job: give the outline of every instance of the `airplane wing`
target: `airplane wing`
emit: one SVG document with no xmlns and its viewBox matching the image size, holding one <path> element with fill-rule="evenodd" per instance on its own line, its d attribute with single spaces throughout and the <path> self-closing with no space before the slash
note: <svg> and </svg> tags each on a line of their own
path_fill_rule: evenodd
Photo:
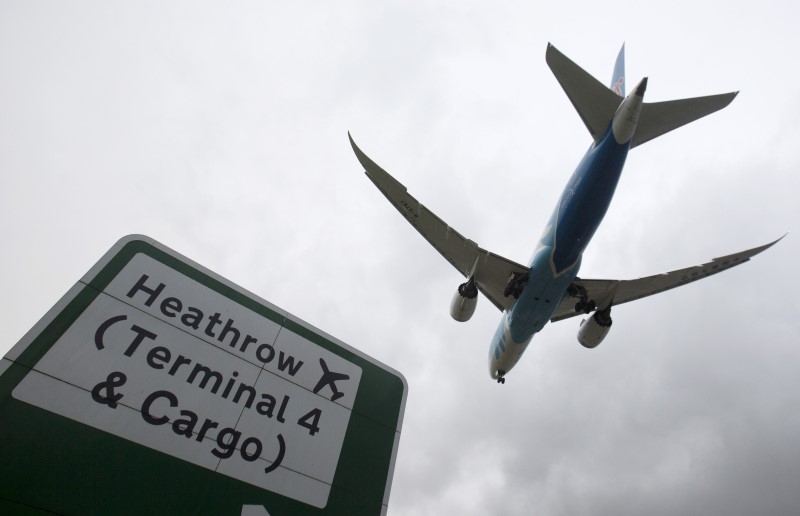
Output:
<svg viewBox="0 0 800 516">
<path fill-rule="evenodd" d="M 375 163 L 359 149 L 348 133 L 354 151 L 368 177 L 413 227 L 449 262 L 466 278 L 474 274 L 475 282 L 479 290 L 500 310 L 508 309 L 516 299 L 512 296 L 505 296 L 504 291 L 513 273 L 526 274 L 529 268 L 480 248 L 473 240 L 467 239 L 448 225 L 408 193 L 406 187 L 399 182 Z"/>
<path fill-rule="evenodd" d="M 652 276 L 631 280 L 605 280 L 577 279 L 573 282 L 576 286 L 586 289 L 589 300 L 595 300 L 599 305 L 602 299 L 607 299 L 613 295 L 611 306 L 622 304 L 678 287 L 710 276 L 744 263 L 754 256 L 769 248 L 782 238 L 762 246 L 717 258 L 701 265 L 690 267 Z M 551 322 L 566 319 L 584 313 L 574 311 L 578 299 L 569 295 L 565 295 L 552 317 Z"/>
</svg>

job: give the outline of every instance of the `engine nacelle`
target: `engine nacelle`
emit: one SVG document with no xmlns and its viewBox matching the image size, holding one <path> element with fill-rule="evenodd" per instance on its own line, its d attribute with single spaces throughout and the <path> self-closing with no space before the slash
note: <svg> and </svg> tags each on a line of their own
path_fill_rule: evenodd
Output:
<svg viewBox="0 0 800 516">
<path fill-rule="evenodd" d="M 594 348 L 599 345 L 608 333 L 612 324 L 612 320 L 610 316 L 610 308 L 595 311 L 589 319 L 584 319 L 581 323 L 577 337 L 580 344 L 587 348 Z"/>
<path fill-rule="evenodd" d="M 466 283 L 460 285 L 457 290 L 452 299 L 450 307 L 450 313 L 453 319 L 460 322 L 466 322 L 471 318 L 475 311 L 478 298 L 478 291 L 474 284 L 471 280 Z"/>
</svg>

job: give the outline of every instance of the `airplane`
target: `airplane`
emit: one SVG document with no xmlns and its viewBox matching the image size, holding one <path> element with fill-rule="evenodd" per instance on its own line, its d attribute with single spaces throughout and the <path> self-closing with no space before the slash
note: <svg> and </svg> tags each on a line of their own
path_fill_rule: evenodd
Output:
<svg viewBox="0 0 800 516">
<path fill-rule="evenodd" d="M 316 394 L 326 386 L 329 386 L 333 394 L 332 393 L 331 401 L 335 401 L 345 395 L 339 391 L 335 384 L 336 381 L 350 379 L 349 375 L 341 373 L 331 372 L 326 363 L 322 358 L 319 358 L 320 365 L 323 371 L 323 374 L 313 390 L 313 393 Z"/>
<path fill-rule="evenodd" d="M 413 227 L 466 278 L 454 294 L 450 308 L 451 318 L 461 322 L 469 320 L 475 311 L 479 291 L 483 293 L 503 314 L 490 345 L 489 354 L 489 374 L 500 384 L 504 384 L 506 375 L 516 365 L 535 334 L 547 324 L 580 315 L 590 315 L 580 322 L 578 340 L 585 348 L 596 348 L 607 335 L 612 325 L 611 308 L 699 280 L 741 264 L 780 241 L 714 259 L 705 264 L 632 280 L 599 280 L 578 278 L 583 254 L 609 207 L 629 150 L 672 130 L 726 107 L 739 92 L 646 104 L 643 99 L 649 79 L 644 78 L 625 96 L 624 44 L 618 54 L 610 87 L 605 86 L 548 43 L 545 60 L 588 129 L 593 141 L 565 187 L 526 267 L 485 250 L 453 229 L 408 193 L 406 187 L 385 171 L 360 150 L 348 132 L 350 143 L 367 176 Z"/>
</svg>

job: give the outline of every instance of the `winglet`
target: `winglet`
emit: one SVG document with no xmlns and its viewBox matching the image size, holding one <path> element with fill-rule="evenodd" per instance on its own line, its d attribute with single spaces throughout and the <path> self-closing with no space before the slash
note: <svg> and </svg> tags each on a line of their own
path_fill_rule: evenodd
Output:
<svg viewBox="0 0 800 516">
<path fill-rule="evenodd" d="M 381 168 L 376 164 L 367 156 L 363 152 L 356 144 L 353 139 L 351 134 L 348 130 L 348 137 L 355 154 L 360 163 L 364 166 L 365 170 L 366 171 L 374 167 Z"/>
<path fill-rule="evenodd" d="M 752 255 L 753 256 L 762 252 L 770 248 L 785 238 L 789 233 L 788 232 L 783 235 L 774 241 L 770 243 L 764 245 L 759 248 L 756 248 L 752 250 L 754 251 Z"/>
<path fill-rule="evenodd" d="M 395 179 L 372 160 L 364 153 L 359 149 L 348 130 L 348 137 L 355 154 L 357 158 L 364 168 L 366 174 L 372 182 L 376 184 L 386 195 L 385 189 L 388 187 L 394 190 L 398 190 L 403 192 L 407 191 L 406 187 L 401 183 Z"/>
</svg>

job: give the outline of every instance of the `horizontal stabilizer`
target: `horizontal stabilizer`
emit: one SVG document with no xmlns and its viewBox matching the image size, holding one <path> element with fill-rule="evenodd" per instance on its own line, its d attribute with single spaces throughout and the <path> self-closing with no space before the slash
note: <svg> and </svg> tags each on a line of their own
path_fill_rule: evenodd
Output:
<svg viewBox="0 0 800 516">
<path fill-rule="evenodd" d="M 552 44 L 548 44 L 546 55 L 547 63 L 589 131 L 595 142 L 598 143 L 608 128 L 613 117 L 623 98 L 601 83 L 555 48 Z"/>
<path fill-rule="evenodd" d="M 733 92 L 724 94 L 671 101 L 643 104 L 637 127 L 631 143 L 631 148 L 635 147 L 675 129 L 719 110 L 729 105 L 739 92 Z"/>
</svg>

